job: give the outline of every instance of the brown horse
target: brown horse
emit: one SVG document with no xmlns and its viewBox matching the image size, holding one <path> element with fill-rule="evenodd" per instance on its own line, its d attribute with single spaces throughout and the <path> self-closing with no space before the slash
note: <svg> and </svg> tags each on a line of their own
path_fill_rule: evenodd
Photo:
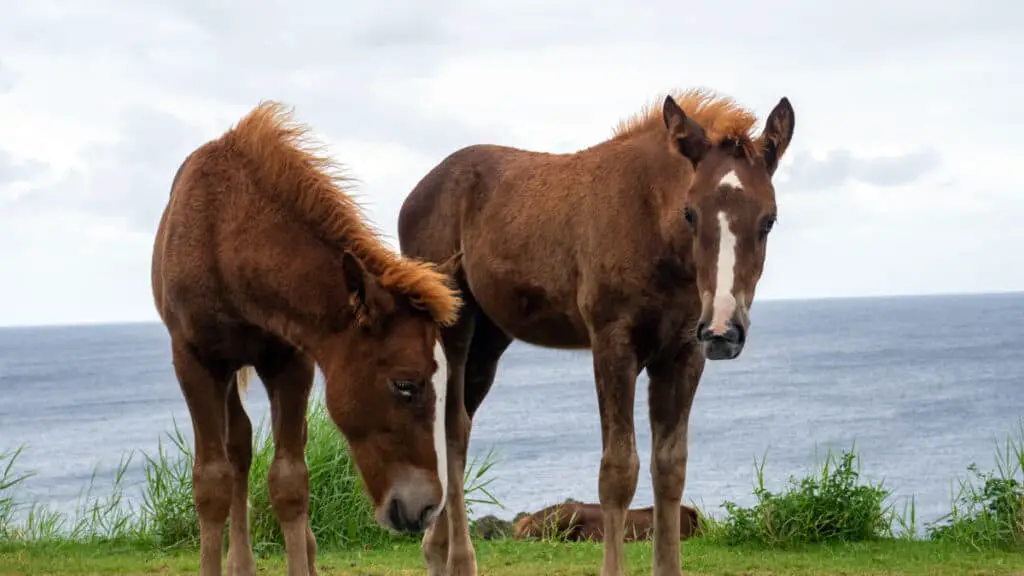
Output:
<svg viewBox="0 0 1024 576">
<path fill-rule="evenodd" d="M 523 517 L 516 521 L 513 535 L 513 539 L 539 538 L 562 539 L 569 541 L 603 541 L 603 515 L 599 504 L 576 502 L 567 502 L 549 506 L 537 512 Z M 649 540 L 653 534 L 654 516 L 653 506 L 627 510 L 624 523 L 624 542 Z M 700 534 L 699 514 L 695 508 L 682 504 L 679 509 L 680 527 L 680 538 L 685 539 Z"/>
<path fill-rule="evenodd" d="M 425 175 L 403 203 L 397 225 L 402 253 L 434 262 L 448 262 L 462 292 L 464 307 L 456 326 L 442 330 L 449 366 L 449 468 L 448 532 L 439 521 L 424 537 L 424 556 L 431 574 L 451 574 L 475 574 L 475 557 L 456 480 L 462 476 L 472 417 L 492 385 L 498 360 L 514 338 L 543 347 L 592 350 L 600 415 L 603 452 L 599 475 L 599 496 L 604 516 L 604 576 L 623 573 L 623 518 L 635 492 L 639 466 L 635 443 L 633 408 L 636 377 L 645 368 L 650 379 L 649 406 L 653 439 L 651 469 L 655 499 L 654 574 L 680 575 L 679 507 L 685 479 L 688 415 L 706 360 L 737 358 L 749 334 L 748 314 L 765 259 L 767 237 L 777 217 L 772 177 L 791 140 L 795 114 L 787 98 L 779 100 L 760 135 L 753 132 L 757 117 L 726 97 L 695 90 L 664 98 L 662 107 L 650 106 L 618 126 L 610 139 L 572 154 L 549 154 L 494 145 L 473 145 L 452 153 Z"/>
<path fill-rule="evenodd" d="M 316 542 L 308 522 L 308 472 L 304 458 L 307 404 L 317 366 L 325 373 L 326 409 L 347 440 L 381 525 L 397 530 L 421 531 L 443 510 L 447 485 L 445 406 L 447 371 L 438 326 L 454 322 L 461 301 L 443 273 L 428 264 L 404 258 L 387 249 L 342 187 L 335 165 L 306 146 L 309 130 L 295 122 L 279 103 L 261 103 L 229 131 L 195 149 L 179 167 L 157 232 L 152 264 L 152 286 L 157 309 L 169 333 L 175 372 L 191 415 L 195 440 L 193 494 L 201 531 L 201 575 L 221 575 L 222 535 L 228 515 L 231 519 L 227 569 L 230 574 L 255 574 L 247 516 L 248 477 L 251 463 L 252 428 L 239 397 L 252 367 L 264 384 L 270 400 L 275 449 L 268 480 L 270 498 L 284 535 L 290 576 L 315 574 Z"/>
</svg>

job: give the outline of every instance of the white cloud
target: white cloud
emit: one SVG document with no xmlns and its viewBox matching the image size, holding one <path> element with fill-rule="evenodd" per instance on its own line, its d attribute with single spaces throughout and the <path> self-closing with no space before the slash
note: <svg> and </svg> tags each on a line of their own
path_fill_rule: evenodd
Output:
<svg viewBox="0 0 1024 576">
<path fill-rule="evenodd" d="M 0 266 L 5 272 L 0 294 L 3 298 L 0 315 L 5 325 L 33 324 L 43 322 L 101 322 L 138 320 L 153 307 L 148 268 L 152 239 L 147 235 L 126 229 L 119 221 L 60 211 L 48 211 L 43 214 L 4 218 L 0 227 L 0 245 L 14 249 L 4 249 L 0 258 Z"/>
<path fill-rule="evenodd" d="M 781 212 L 759 298 L 1024 289 L 1024 255 L 1002 247 L 1024 241 L 1013 214 L 1020 214 L 1023 177 L 1012 168 L 1024 151 L 1013 112 L 1024 97 L 1024 83 L 1014 73 L 1024 46 L 1024 6 L 1005 1 L 827 3 L 787 0 L 770 3 L 740 0 L 727 6 L 657 2 L 635 7 L 626 2 L 432 2 L 429 9 L 412 0 L 332 4 L 318 1 L 258 2 L 243 12 L 192 0 L 156 0 L 139 6 L 106 0 L 80 4 L 43 0 L 6 10 L 0 25 L 0 241 L 9 248 L 0 252 L 0 324 L 156 319 L 149 292 L 149 261 L 153 233 L 175 170 L 188 151 L 227 128 L 260 99 L 282 99 L 331 144 L 331 151 L 362 181 L 357 191 L 377 225 L 394 239 L 398 206 L 417 181 L 442 157 L 466 144 L 490 142 L 558 152 L 579 149 L 607 137 L 616 121 L 672 87 L 705 86 L 724 91 L 764 116 L 782 95 L 792 100 L 797 116 L 795 140 L 777 178 Z"/>
</svg>

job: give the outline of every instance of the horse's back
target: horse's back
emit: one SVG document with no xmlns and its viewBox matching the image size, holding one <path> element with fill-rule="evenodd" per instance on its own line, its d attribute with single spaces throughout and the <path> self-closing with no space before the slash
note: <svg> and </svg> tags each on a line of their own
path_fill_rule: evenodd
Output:
<svg viewBox="0 0 1024 576">
<path fill-rule="evenodd" d="M 504 158 L 515 149 L 493 145 L 472 145 L 460 149 L 450 154 L 423 176 L 404 201 L 400 209 L 398 219 L 398 235 L 402 251 L 412 256 L 436 262 L 442 261 L 460 248 L 460 235 L 463 228 L 463 218 L 469 216 L 491 197 L 499 181 Z"/>
<path fill-rule="evenodd" d="M 578 182 L 564 178 L 566 170 L 571 170 L 572 155 L 551 154 L 495 145 L 479 145 L 463 148 L 449 155 L 423 177 L 404 202 L 399 214 L 398 233 L 403 253 L 438 263 L 461 250 L 464 280 L 487 315 L 513 337 L 539 345 L 567 348 L 586 348 L 589 344 L 585 323 L 577 310 L 580 243 L 585 241 L 582 204 L 588 202 Z"/>
<path fill-rule="evenodd" d="M 223 137 L 201 145 L 184 161 L 175 178 L 154 246 L 153 267 L 154 296 L 162 319 L 174 336 L 196 344 L 216 345 L 223 360 L 238 363 L 251 363 L 266 350 L 282 349 L 298 339 L 301 329 L 292 318 L 313 319 L 319 310 L 329 309 L 340 300 L 336 278 L 323 272 L 337 266 L 337 254 L 310 225 L 311 218 L 299 217 L 271 191 L 273 171 L 261 172 L 259 150 L 247 149 Z M 261 158 L 276 161 L 281 154 L 272 151 Z"/>
</svg>

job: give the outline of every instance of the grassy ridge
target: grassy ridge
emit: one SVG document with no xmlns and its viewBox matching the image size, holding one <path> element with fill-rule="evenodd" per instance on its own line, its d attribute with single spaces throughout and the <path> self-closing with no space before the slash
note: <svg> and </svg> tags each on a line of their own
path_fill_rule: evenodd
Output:
<svg viewBox="0 0 1024 576">
<path fill-rule="evenodd" d="M 909 561 L 906 573 L 961 573 L 942 566 L 965 566 L 948 558 L 952 551 L 980 566 L 1024 568 L 1024 419 L 1018 431 L 997 450 L 997 469 L 986 473 L 971 465 L 967 478 L 959 479 L 949 514 L 927 525 L 924 535 L 914 533 L 913 505 L 897 510 L 888 487 L 861 480 L 854 451 L 828 455 L 818 469 L 774 491 L 764 485 L 763 462 L 756 463 L 755 504 L 746 508 L 725 501 L 723 518 L 702 514 L 706 535 L 684 544 L 684 558 L 692 571 L 759 569 L 761 573 L 826 573 L 831 570 L 868 574 L 880 561 L 887 570 Z M 123 475 L 135 455 L 130 453 L 118 466 L 112 488 L 96 496 L 93 483 L 72 515 L 17 499 L 18 488 L 32 475 L 17 473 L 15 463 L 22 449 L 0 454 L 0 572 L 73 573 L 76 565 L 89 572 L 147 573 L 161 567 L 170 572 L 195 570 L 198 527 L 191 497 L 192 447 L 176 425 L 154 454 L 142 454 L 145 476 L 140 503 L 131 505 L 124 496 Z M 311 521 L 327 567 L 337 561 L 337 574 L 367 573 L 360 557 L 385 573 L 422 572 L 418 537 L 392 535 L 377 526 L 344 442 L 319 402 L 313 401 L 309 415 L 309 440 L 306 456 L 311 478 Z M 496 574 L 529 573 L 528 566 L 546 574 L 590 574 L 600 562 L 600 545 L 478 541 L 480 562 L 496 569 Z M 281 535 L 265 486 L 273 451 L 272 438 L 262 423 L 256 429 L 251 484 L 251 521 L 254 550 L 271 568 L 280 566 Z M 482 502 L 497 503 L 488 491 L 491 453 L 482 461 L 473 461 L 466 473 L 467 506 Z M 631 544 L 631 567 L 649 570 L 650 543 Z M 102 551 L 117 551 L 121 560 L 104 560 L 91 557 Z M 514 565 L 525 572 L 503 571 L 498 567 Z M 757 564 L 770 556 L 775 564 Z"/>
</svg>

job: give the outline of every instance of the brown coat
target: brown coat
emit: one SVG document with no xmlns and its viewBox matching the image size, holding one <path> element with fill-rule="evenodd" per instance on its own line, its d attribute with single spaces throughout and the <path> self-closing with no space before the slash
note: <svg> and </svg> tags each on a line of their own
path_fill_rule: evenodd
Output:
<svg viewBox="0 0 1024 576">
<path fill-rule="evenodd" d="M 513 535 L 514 539 L 538 538 L 545 539 L 562 539 L 570 541 L 603 541 L 601 504 L 593 503 L 570 502 L 550 506 L 516 521 Z M 625 521 L 624 537 L 625 541 L 649 540 L 653 533 L 654 516 L 652 506 L 628 510 Z M 698 512 L 695 508 L 685 505 L 680 505 L 680 538 L 685 539 L 699 535 L 701 531 Z"/>
<path fill-rule="evenodd" d="M 466 303 L 455 326 L 443 334 L 452 370 L 450 435 L 455 453 L 462 455 L 450 477 L 462 477 L 471 419 L 492 386 L 500 358 L 514 339 L 549 348 L 591 350 L 600 418 L 602 455 L 598 479 L 605 543 L 603 574 L 616 575 L 622 572 L 622 526 L 637 484 L 640 467 L 633 420 L 637 374 L 646 369 L 652 438 L 651 467 L 658 531 L 655 535 L 655 574 L 678 574 L 679 552 L 675 513 L 685 484 L 689 415 L 706 360 L 733 360 L 743 351 L 750 325 L 748 314 L 765 261 L 768 239 L 777 211 L 772 177 L 793 135 L 794 111 L 783 97 L 768 116 L 763 131 L 755 133 L 756 116 L 730 99 L 700 89 L 680 93 L 620 124 L 611 138 L 574 153 L 555 154 L 482 143 L 454 151 L 423 176 L 404 202 L 399 215 L 398 232 L 402 253 L 437 263 L 450 262 Z M 446 555 L 460 575 L 476 573 L 463 505 L 453 501 L 448 510 L 449 531 L 432 529 L 423 542 L 430 572 L 440 572 Z"/>
</svg>

